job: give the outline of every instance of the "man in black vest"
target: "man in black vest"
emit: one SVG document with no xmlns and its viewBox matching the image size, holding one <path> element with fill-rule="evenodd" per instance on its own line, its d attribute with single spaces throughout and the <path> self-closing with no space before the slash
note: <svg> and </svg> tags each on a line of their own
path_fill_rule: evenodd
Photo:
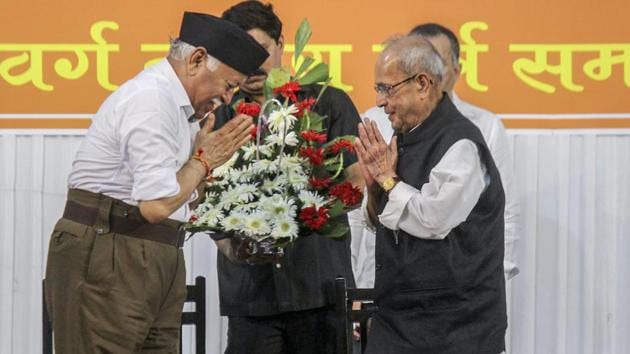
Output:
<svg viewBox="0 0 630 354">
<path fill-rule="evenodd" d="M 282 258 L 272 263 L 256 264 L 258 259 L 234 259 L 233 244 L 227 239 L 216 241 L 220 252 L 217 261 L 221 314 L 229 317 L 227 353 L 233 354 L 260 353 L 271 354 L 308 353 L 319 354 L 334 353 L 337 339 L 333 292 L 334 281 L 337 276 L 343 276 L 354 285 L 350 261 L 349 237 L 342 239 L 331 239 L 321 235 L 315 234 L 302 238 L 287 247 Z M 271 5 L 255 1 L 245 1 L 235 5 L 223 13 L 223 18 L 234 23 L 247 32 L 271 54 L 254 75 L 250 75 L 233 98 L 233 102 L 240 100 L 262 104 L 264 100 L 263 88 L 267 74 L 272 68 L 280 67 L 284 44 L 281 21 L 275 14 Z M 346 93 L 336 88 L 328 87 L 312 110 L 327 118 L 324 123 L 329 140 L 345 135 L 357 135 L 357 128 L 360 118 L 356 109 Z M 346 177 L 354 184 L 361 183 L 361 175 L 355 155 L 344 153 Z M 233 107 L 226 105 L 215 111 L 217 128 L 234 117 Z M 298 99 L 318 96 L 321 85 L 305 85 L 298 94 Z"/>
<path fill-rule="evenodd" d="M 374 316 L 368 340 L 367 353 L 396 353 L 484 353 L 495 354 L 504 351 L 504 337 L 507 324 L 503 272 L 504 194 L 497 168 L 479 130 L 455 108 L 448 96 L 439 89 L 443 70 L 443 61 L 430 43 L 419 36 L 408 36 L 391 41 L 379 57 L 375 67 L 377 104 L 385 109 L 396 133 L 389 146 L 385 143 L 374 122 L 367 120 L 360 126 L 356 146 L 368 193 L 363 209 L 368 219 L 376 228 L 376 272 L 375 285 L 379 310 Z"/>
</svg>

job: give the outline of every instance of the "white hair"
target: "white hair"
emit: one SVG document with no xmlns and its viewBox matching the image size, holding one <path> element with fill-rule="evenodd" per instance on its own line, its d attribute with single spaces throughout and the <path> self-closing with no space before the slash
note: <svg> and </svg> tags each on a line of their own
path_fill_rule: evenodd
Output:
<svg viewBox="0 0 630 354">
<path fill-rule="evenodd" d="M 394 39 L 387 43 L 387 46 L 381 55 L 386 55 L 394 53 L 398 60 L 399 67 L 405 74 L 410 76 L 417 74 L 421 71 L 425 70 L 429 73 L 440 83 L 444 74 L 444 62 L 437 51 L 429 41 L 419 36 L 411 35 Z"/>
<path fill-rule="evenodd" d="M 170 43 L 170 47 L 168 57 L 174 60 L 179 61 L 184 60 L 197 48 L 185 42 L 178 39 L 173 39 Z M 208 54 L 207 67 L 211 72 L 215 71 L 219 67 L 220 61 L 212 56 Z"/>
</svg>

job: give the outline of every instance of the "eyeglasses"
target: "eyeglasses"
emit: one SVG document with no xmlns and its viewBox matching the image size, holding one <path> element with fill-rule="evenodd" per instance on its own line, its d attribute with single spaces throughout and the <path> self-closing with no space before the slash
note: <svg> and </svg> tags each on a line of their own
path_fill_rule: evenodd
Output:
<svg viewBox="0 0 630 354">
<path fill-rule="evenodd" d="M 382 83 L 378 83 L 374 85 L 374 89 L 376 93 L 384 96 L 389 98 L 390 97 L 394 94 L 394 90 L 395 88 L 404 84 L 410 81 L 415 78 L 418 74 L 414 74 L 414 75 L 407 78 L 395 84 L 390 85 Z"/>
</svg>

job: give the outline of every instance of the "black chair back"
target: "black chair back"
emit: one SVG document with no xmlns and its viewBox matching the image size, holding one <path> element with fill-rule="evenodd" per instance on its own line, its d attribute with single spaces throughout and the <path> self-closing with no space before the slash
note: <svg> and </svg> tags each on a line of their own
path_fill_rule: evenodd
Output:
<svg viewBox="0 0 630 354">
<path fill-rule="evenodd" d="M 346 353 L 350 354 L 354 353 L 352 335 L 354 330 L 355 324 L 359 324 L 360 336 L 360 352 L 364 353 L 367 343 L 368 321 L 372 314 L 378 310 L 377 306 L 374 303 L 374 289 L 360 288 L 347 288 L 347 284 L 345 278 L 341 277 L 337 277 L 335 281 L 335 293 L 336 299 L 335 303 L 340 325 L 338 329 L 338 353 Z"/>
<path fill-rule="evenodd" d="M 196 276 L 194 285 L 187 285 L 187 294 L 186 303 L 194 303 L 195 307 L 194 311 L 184 311 L 182 314 L 182 327 L 185 325 L 195 325 L 195 340 L 196 354 L 205 354 L 205 343 L 206 321 L 206 282 L 204 276 Z M 181 337 L 182 332 L 180 327 L 180 353 L 181 351 Z"/>
</svg>

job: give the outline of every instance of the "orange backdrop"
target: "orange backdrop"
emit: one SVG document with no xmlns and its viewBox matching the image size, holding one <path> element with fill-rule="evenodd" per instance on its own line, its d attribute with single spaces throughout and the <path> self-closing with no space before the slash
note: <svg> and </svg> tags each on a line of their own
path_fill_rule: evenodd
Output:
<svg viewBox="0 0 630 354">
<path fill-rule="evenodd" d="M 630 28 L 627 24 L 630 0 L 595 1 L 591 0 L 523 1 L 506 0 L 478 1 L 393 0 L 385 1 L 336 0 L 310 1 L 279 0 L 273 2 L 284 23 L 286 42 L 292 44 L 295 28 L 304 17 L 309 19 L 314 33 L 308 49 L 316 57 L 330 64 L 334 84 L 348 91 L 361 112 L 373 105 L 373 65 L 377 56 L 376 46 L 392 34 L 406 32 L 416 24 L 429 21 L 441 23 L 454 30 L 462 43 L 462 62 L 465 72 L 455 89 L 463 98 L 503 115 L 507 128 L 630 128 Z M 0 5 L 0 128 L 86 128 L 90 116 L 113 89 L 137 73 L 151 60 L 163 56 L 169 38 L 177 35 L 182 11 L 191 10 L 218 15 L 236 1 L 133 1 L 26 0 L 22 1 L 3 1 Z M 288 52 L 284 63 L 290 64 Z"/>
</svg>

